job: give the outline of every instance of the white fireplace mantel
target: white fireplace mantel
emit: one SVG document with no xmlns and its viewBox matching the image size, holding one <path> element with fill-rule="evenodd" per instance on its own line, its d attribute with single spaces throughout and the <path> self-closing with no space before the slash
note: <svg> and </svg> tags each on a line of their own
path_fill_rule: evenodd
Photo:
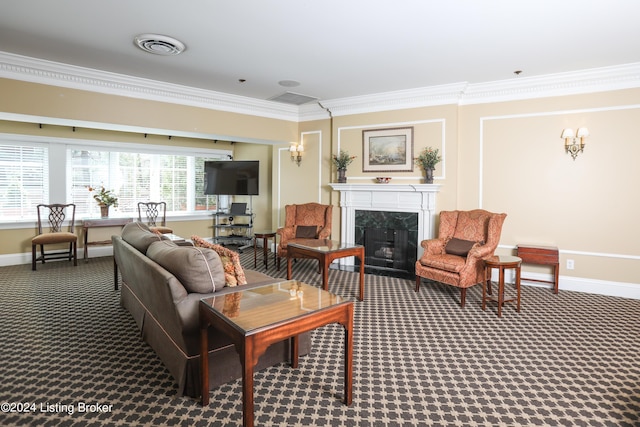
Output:
<svg viewBox="0 0 640 427">
<path fill-rule="evenodd" d="M 355 242 L 355 210 L 362 210 L 396 212 L 410 212 L 418 214 L 418 235 L 420 240 L 433 238 L 435 234 L 436 196 L 442 184 L 361 184 L 331 183 L 332 190 L 340 192 L 341 224 L 341 240 L 345 242 Z M 418 259 L 422 254 L 422 249 L 418 241 Z"/>
</svg>

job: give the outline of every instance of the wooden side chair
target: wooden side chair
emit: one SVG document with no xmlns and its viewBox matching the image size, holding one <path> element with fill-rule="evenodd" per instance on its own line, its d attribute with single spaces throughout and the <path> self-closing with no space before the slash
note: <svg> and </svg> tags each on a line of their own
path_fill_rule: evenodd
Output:
<svg viewBox="0 0 640 427">
<path fill-rule="evenodd" d="M 151 231 L 161 234 L 173 233 L 173 229 L 166 226 L 166 202 L 138 202 L 138 221 L 146 224 Z M 145 219 L 143 222 L 143 216 Z"/>
<path fill-rule="evenodd" d="M 75 204 L 39 204 L 37 207 L 37 219 L 38 235 L 32 239 L 32 270 L 35 271 L 37 261 L 41 261 L 44 265 L 45 260 L 62 259 L 73 260 L 73 265 L 77 267 L 77 236 L 75 233 Z M 62 244 L 69 243 L 69 249 L 64 251 L 58 250 L 53 250 L 45 254 L 44 245 Z M 63 230 L 65 220 L 68 221 L 67 231 Z M 46 228 L 42 226 L 48 221 L 48 231 L 44 231 Z M 40 256 L 37 256 L 37 247 L 40 246 Z"/>
</svg>

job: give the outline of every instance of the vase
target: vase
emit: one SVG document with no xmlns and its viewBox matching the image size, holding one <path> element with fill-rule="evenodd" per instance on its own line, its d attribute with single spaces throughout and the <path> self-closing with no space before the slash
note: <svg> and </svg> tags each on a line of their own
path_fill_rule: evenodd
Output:
<svg viewBox="0 0 640 427">
<path fill-rule="evenodd" d="M 430 184 L 434 183 L 433 182 L 433 175 L 434 169 L 428 168 L 426 169 L 425 170 L 425 183 Z"/>
<path fill-rule="evenodd" d="M 337 170 L 338 174 L 338 183 L 346 183 L 346 169 L 342 168 Z"/>
<path fill-rule="evenodd" d="M 109 206 L 107 205 L 100 205 L 100 207 L 101 217 L 105 218 L 109 216 Z"/>
</svg>

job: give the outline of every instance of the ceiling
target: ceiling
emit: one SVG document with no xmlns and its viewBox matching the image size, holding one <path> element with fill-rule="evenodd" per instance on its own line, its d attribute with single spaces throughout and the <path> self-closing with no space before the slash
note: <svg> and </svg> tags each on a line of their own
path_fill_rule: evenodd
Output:
<svg viewBox="0 0 640 427">
<path fill-rule="evenodd" d="M 72 65 L 257 99 L 266 100 L 288 91 L 324 100 L 330 100 L 463 82 L 471 84 L 545 75 L 640 62 L 640 1 L 634 0 L 274 0 L 192 0 L 180 2 L 173 0 L 111 0 L 102 2 L 82 0 L 4 0 L 0 19 L 0 51 Z M 178 56 L 162 56 L 144 52 L 133 44 L 134 37 L 142 33 L 154 33 L 173 37 L 186 44 L 186 50 Z M 299 86 L 281 86 L 280 81 L 299 81 Z"/>
</svg>

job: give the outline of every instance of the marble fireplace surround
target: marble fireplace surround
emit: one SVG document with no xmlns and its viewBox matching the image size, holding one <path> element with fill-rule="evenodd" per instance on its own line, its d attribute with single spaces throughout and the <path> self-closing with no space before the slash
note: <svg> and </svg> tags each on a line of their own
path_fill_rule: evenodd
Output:
<svg viewBox="0 0 640 427">
<path fill-rule="evenodd" d="M 437 213 L 436 206 L 436 195 L 440 190 L 441 184 L 351 184 L 331 183 L 332 190 L 340 192 L 341 228 L 340 240 L 346 242 L 355 242 L 355 210 L 362 210 L 392 212 L 410 212 L 418 214 L 418 237 L 420 241 L 435 236 L 435 221 Z M 340 266 L 354 266 L 354 257 L 339 259 Z M 418 253 L 416 257 L 420 258 L 422 254 L 422 248 L 417 241 Z"/>
</svg>

